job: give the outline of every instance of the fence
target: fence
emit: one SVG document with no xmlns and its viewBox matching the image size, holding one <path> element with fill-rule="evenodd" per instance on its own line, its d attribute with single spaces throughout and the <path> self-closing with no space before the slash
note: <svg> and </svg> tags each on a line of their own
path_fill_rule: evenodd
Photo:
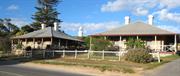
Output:
<svg viewBox="0 0 180 76">
<path fill-rule="evenodd" d="M 54 57 L 55 55 L 55 53 L 60 53 L 62 57 L 62 58 L 66 58 L 70 57 L 68 58 L 79 59 L 85 59 L 100 60 L 105 60 L 116 61 L 120 61 L 122 57 L 126 52 L 127 54 L 127 51 L 103 51 L 105 50 L 101 51 L 97 51 L 83 50 L 48 50 L 50 51 L 46 50 L 42 50 L 43 52 L 43 58 L 45 58 L 48 53 L 51 53 L 51 56 Z M 155 52 L 157 53 L 150 53 L 153 57 L 158 59 L 158 62 L 160 62 L 160 57 L 159 52 Z M 32 56 L 32 51 L 31 53 L 30 51 L 28 55 Z M 70 54 L 70 55 L 67 54 L 71 53 Z"/>
<path fill-rule="evenodd" d="M 9 52 L 6 52 L 0 51 L 0 58 L 2 57 L 6 57 L 11 56 L 13 55 Z"/>
<path fill-rule="evenodd" d="M 101 51 L 96 51 L 82 50 L 81 51 L 77 50 L 52 50 L 50 51 L 44 51 L 44 53 L 43 57 L 45 57 L 46 52 L 48 52 L 52 53 L 52 57 L 53 55 L 54 57 L 55 53 L 62 53 L 62 55 L 63 59 L 66 55 L 66 53 L 73 53 L 74 55 L 74 59 L 77 59 L 78 57 L 78 53 L 81 53 L 86 54 L 85 58 L 88 59 L 94 59 L 92 58 L 94 54 L 95 55 L 96 55 L 95 59 L 98 59 L 96 58 L 104 60 L 105 59 L 105 55 L 107 54 L 111 54 L 110 58 L 111 57 L 113 57 L 112 54 L 113 54 L 116 58 L 117 56 L 119 61 L 122 55 L 123 56 L 125 52 L 126 54 L 126 51 L 103 51 L 105 50 Z M 98 58 L 99 57 L 101 58 Z"/>
</svg>

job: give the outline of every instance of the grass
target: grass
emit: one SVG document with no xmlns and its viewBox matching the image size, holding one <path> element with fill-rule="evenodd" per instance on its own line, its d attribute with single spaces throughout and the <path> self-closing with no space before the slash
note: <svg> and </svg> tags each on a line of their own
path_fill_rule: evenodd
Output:
<svg viewBox="0 0 180 76">
<path fill-rule="evenodd" d="M 98 69 L 103 72 L 106 71 L 113 71 L 127 73 L 133 73 L 135 72 L 132 67 L 134 66 L 129 65 L 116 61 L 117 62 L 113 62 L 102 60 L 86 60 L 70 59 L 62 59 L 58 60 L 60 59 L 56 59 L 54 60 L 44 60 L 32 61 L 35 63 L 49 64 L 60 65 L 76 66 L 79 66 L 90 67 Z"/>
<path fill-rule="evenodd" d="M 139 68 L 143 68 L 141 69 L 146 70 L 153 69 L 166 63 L 170 62 L 179 58 L 180 58 L 180 56 L 176 55 L 170 55 L 172 56 L 162 57 L 161 58 L 161 63 L 155 62 L 148 63 L 144 64 L 136 63 L 125 61 L 110 61 L 106 59 L 104 60 L 91 60 L 84 58 L 86 59 L 76 59 L 70 58 L 72 59 L 64 58 L 51 59 L 41 60 L 36 60 L 31 62 L 45 64 L 62 65 L 75 66 L 79 66 L 90 67 L 98 69 L 103 72 L 106 71 L 113 71 L 127 73 L 134 73 L 137 71 L 134 69 Z M 78 57 L 83 57 L 85 56 L 86 58 L 86 54 L 84 54 L 81 56 Z M 93 58 L 101 58 L 101 55 L 100 57 L 96 57 L 96 56 Z M 106 56 L 112 58 L 114 57 L 108 56 Z"/>
</svg>

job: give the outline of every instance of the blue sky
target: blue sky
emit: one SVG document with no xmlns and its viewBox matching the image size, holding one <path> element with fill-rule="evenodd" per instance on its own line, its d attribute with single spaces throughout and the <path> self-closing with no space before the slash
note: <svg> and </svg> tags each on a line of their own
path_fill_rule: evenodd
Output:
<svg viewBox="0 0 180 76">
<path fill-rule="evenodd" d="M 180 2 L 177 0 L 63 0 L 57 7 L 58 12 L 60 12 L 59 18 L 64 22 L 60 24 L 62 28 L 61 29 L 61 30 L 65 30 L 68 34 L 73 35 L 77 35 L 78 29 L 81 25 L 84 29 L 84 34 L 87 35 L 105 31 L 105 30 L 109 30 L 118 27 L 122 26 L 124 23 L 124 17 L 126 16 L 130 16 L 131 20 L 132 23 L 137 21 L 141 21 L 147 23 L 147 16 L 151 14 L 154 16 L 154 25 L 159 27 L 165 29 L 175 32 L 179 32 L 180 34 Z M 10 18 L 12 19 L 12 23 L 14 23 L 20 27 L 30 23 L 34 21 L 31 18 L 34 13 L 36 10 L 34 7 L 37 5 L 36 0 L 2 0 L 0 3 L 0 10 L 1 10 L 0 14 L 0 18 Z"/>
</svg>

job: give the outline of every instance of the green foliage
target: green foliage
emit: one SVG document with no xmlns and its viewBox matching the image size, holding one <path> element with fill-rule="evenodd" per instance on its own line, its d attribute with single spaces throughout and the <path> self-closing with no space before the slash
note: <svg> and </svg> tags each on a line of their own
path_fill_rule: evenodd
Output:
<svg viewBox="0 0 180 76">
<path fill-rule="evenodd" d="M 34 7 L 37 9 L 37 13 L 36 11 L 32 18 L 33 19 L 37 22 L 34 23 L 43 23 L 47 25 L 48 26 L 53 26 L 53 23 L 56 22 L 61 22 L 60 18 L 59 20 L 58 18 L 58 14 L 61 14 L 57 12 L 55 6 L 56 5 L 59 3 L 59 0 L 38 0 L 38 5 L 40 6 Z"/>
<path fill-rule="evenodd" d="M 32 26 L 27 25 L 23 26 L 22 25 L 21 30 L 24 32 L 31 32 L 35 30 L 31 27 Z"/>
<path fill-rule="evenodd" d="M 41 23 L 39 22 L 34 22 L 29 26 L 32 26 L 30 27 L 34 29 L 32 30 L 37 30 L 41 29 Z"/>
<path fill-rule="evenodd" d="M 90 37 L 83 37 L 84 43 L 85 41 L 85 45 L 88 49 L 90 45 Z"/>
<path fill-rule="evenodd" d="M 4 38 L 0 37 L 0 42 L 1 40 L 0 45 L 0 51 L 2 51 L 6 53 L 7 52 L 11 50 L 11 43 L 9 38 L 7 37 L 8 38 Z"/>
<path fill-rule="evenodd" d="M 129 38 L 127 42 L 125 44 L 127 45 L 127 49 L 138 48 L 144 48 L 145 46 L 144 47 L 145 41 L 144 43 L 141 39 L 137 39 Z"/>
<path fill-rule="evenodd" d="M 109 49 L 112 45 L 113 44 L 109 41 L 108 40 L 104 40 L 104 37 L 92 37 L 92 42 L 91 40 L 92 44 L 91 42 L 92 46 L 92 50 L 99 51 L 105 50 Z M 83 37 L 84 42 L 85 41 L 87 49 L 88 48 L 90 48 L 90 37 Z"/>
<path fill-rule="evenodd" d="M 27 33 L 29 33 L 22 30 L 19 31 L 16 33 L 16 36 L 23 35 Z"/>
<path fill-rule="evenodd" d="M 5 36 L 11 36 L 16 34 L 19 30 L 19 28 L 15 25 L 10 22 L 12 20 L 10 19 L 6 18 L 4 19 L 0 19 L 0 36 L 4 37 Z"/>
<path fill-rule="evenodd" d="M 49 7 L 56 6 L 59 2 L 59 0 L 38 0 L 38 2 L 39 6 L 44 7 Z"/>
<path fill-rule="evenodd" d="M 105 50 L 107 48 L 113 45 L 112 44 L 110 41 L 106 40 L 105 41 L 103 37 L 98 37 L 100 38 L 92 38 L 92 50 L 99 51 Z"/>
<path fill-rule="evenodd" d="M 152 57 L 147 50 L 148 49 L 139 48 L 135 48 L 137 49 L 129 49 L 127 53 L 125 55 L 125 60 L 139 63 L 146 63 L 151 62 L 153 58 Z"/>
<path fill-rule="evenodd" d="M 22 49 L 23 45 L 21 44 L 17 44 L 16 48 L 18 49 Z"/>
</svg>

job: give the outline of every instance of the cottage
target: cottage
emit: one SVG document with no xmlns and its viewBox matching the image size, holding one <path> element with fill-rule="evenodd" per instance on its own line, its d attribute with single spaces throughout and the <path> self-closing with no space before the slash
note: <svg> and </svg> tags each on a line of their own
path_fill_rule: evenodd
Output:
<svg viewBox="0 0 180 76">
<path fill-rule="evenodd" d="M 58 50 L 67 49 L 65 50 L 72 49 L 70 50 L 75 49 L 79 49 L 81 48 L 81 44 L 83 41 L 73 37 L 67 34 L 60 30 L 59 29 L 59 28 L 57 23 L 54 23 L 54 27 L 45 27 L 45 24 L 42 24 L 41 26 L 41 30 L 39 30 L 32 32 L 19 36 L 13 37 L 11 38 L 12 44 L 12 51 L 15 53 L 20 52 L 20 53 L 24 52 L 22 50 L 20 51 L 16 49 L 18 49 L 17 46 L 20 45 L 22 46 L 22 49 L 24 49 L 28 48 L 34 50 L 45 50 L 49 49 Z"/>
<path fill-rule="evenodd" d="M 139 22 L 131 23 L 130 22 L 130 17 L 126 16 L 125 19 L 125 25 L 124 25 L 121 27 L 106 31 L 101 33 L 96 33 L 98 34 L 91 35 L 91 39 L 93 37 L 104 36 L 106 40 L 107 39 L 113 41 L 115 46 L 119 46 L 120 50 L 122 50 L 126 48 L 126 46 L 125 44 L 128 38 L 131 37 L 135 38 L 136 39 L 140 39 L 144 41 L 145 42 L 145 46 L 148 47 L 153 50 L 157 52 L 158 51 L 172 51 L 176 52 L 177 51 L 177 47 L 178 39 L 179 34 L 174 32 L 169 31 L 159 28 L 154 25 L 153 24 L 153 17 L 154 16 L 150 15 L 148 17 L 148 23 Z"/>
</svg>

